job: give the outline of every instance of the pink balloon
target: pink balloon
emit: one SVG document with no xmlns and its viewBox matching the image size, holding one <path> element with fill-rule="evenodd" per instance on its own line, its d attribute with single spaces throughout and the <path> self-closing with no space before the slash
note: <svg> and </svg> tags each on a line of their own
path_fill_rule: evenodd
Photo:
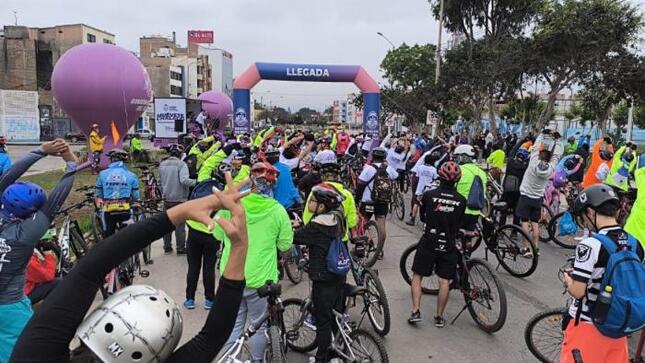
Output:
<svg viewBox="0 0 645 363">
<path fill-rule="evenodd" d="M 201 94 L 198 98 L 202 103 L 202 109 L 208 113 L 209 120 L 220 120 L 218 129 L 222 130 L 228 125 L 232 115 L 233 106 L 230 97 L 225 93 L 218 91 L 208 91 Z"/>
<path fill-rule="evenodd" d="M 105 152 L 115 147 L 119 147 L 127 131 L 144 111 L 151 99 L 152 94 L 149 76 L 139 59 L 130 52 L 118 46 L 106 44 L 84 44 L 73 47 L 65 53 L 55 65 L 51 80 L 53 95 L 63 110 L 72 118 L 82 131 L 89 135 L 92 124 L 99 124 L 101 135 L 107 135 Z M 112 124 L 116 126 L 117 133 L 113 133 Z"/>
</svg>

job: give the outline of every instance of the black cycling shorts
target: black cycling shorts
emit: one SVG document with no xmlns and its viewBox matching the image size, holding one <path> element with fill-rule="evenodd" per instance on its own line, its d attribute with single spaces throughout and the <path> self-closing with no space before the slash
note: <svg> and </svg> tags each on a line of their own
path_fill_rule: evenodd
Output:
<svg viewBox="0 0 645 363">
<path fill-rule="evenodd" d="M 362 202 L 360 208 L 361 213 L 369 220 L 373 215 L 376 217 L 386 217 L 388 213 L 389 209 L 387 203 L 372 203 Z"/>
<path fill-rule="evenodd" d="M 422 236 L 415 254 L 412 269 L 413 272 L 422 276 L 431 276 L 434 272 L 441 278 L 449 280 L 453 280 L 456 272 L 458 257 L 457 252 L 454 248 L 450 251 L 442 252 L 437 250 L 437 245 L 427 240 L 425 236 Z"/>
<path fill-rule="evenodd" d="M 526 222 L 529 221 L 537 223 L 540 221 L 541 215 L 542 204 L 543 198 L 532 198 L 524 195 L 520 195 L 516 209 L 516 216 L 519 217 L 522 222 Z"/>
</svg>

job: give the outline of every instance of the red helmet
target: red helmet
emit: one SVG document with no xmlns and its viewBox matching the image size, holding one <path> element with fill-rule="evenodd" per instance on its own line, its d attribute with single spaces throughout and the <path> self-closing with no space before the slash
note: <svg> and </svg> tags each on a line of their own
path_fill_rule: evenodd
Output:
<svg viewBox="0 0 645 363">
<path fill-rule="evenodd" d="M 461 170 L 458 164 L 452 161 L 449 161 L 442 164 L 438 171 L 439 177 L 442 180 L 453 183 L 458 181 L 461 177 Z"/>
</svg>

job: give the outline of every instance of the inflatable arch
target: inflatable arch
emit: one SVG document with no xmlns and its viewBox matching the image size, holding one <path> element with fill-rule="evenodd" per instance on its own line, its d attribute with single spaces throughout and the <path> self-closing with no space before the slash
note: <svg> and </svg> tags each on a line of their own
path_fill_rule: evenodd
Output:
<svg viewBox="0 0 645 363">
<path fill-rule="evenodd" d="M 250 89 L 262 80 L 297 81 L 322 82 L 352 82 L 359 88 L 363 95 L 364 104 L 363 119 L 363 129 L 365 133 L 373 137 L 378 137 L 379 131 L 380 99 L 380 87 L 363 67 L 355 65 L 331 65 L 309 64 L 263 63 L 255 63 L 250 66 L 233 82 L 233 104 L 234 110 L 233 127 L 236 134 L 250 132 L 251 124 L 249 119 L 250 111 Z"/>
</svg>

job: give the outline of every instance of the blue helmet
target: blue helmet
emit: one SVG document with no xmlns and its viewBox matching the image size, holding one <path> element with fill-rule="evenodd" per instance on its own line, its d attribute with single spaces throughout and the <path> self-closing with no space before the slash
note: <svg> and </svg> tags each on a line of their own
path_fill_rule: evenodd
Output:
<svg viewBox="0 0 645 363">
<path fill-rule="evenodd" d="M 525 159 L 529 157 L 529 153 L 528 150 L 524 149 L 525 148 L 521 148 L 517 150 L 516 155 L 518 157 L 522 157 L 520 158 Z"/>
<path fill-rule="evenodd" d="M 41 208 L 44 204 L 47 198 L 44 190 L 37 184 L 26 182 L 15 182 L 6 189 L 3 194 L 1 199 L 4 211 L 13 216 L 23 219 L 29 217 Z"/>
</svg>

